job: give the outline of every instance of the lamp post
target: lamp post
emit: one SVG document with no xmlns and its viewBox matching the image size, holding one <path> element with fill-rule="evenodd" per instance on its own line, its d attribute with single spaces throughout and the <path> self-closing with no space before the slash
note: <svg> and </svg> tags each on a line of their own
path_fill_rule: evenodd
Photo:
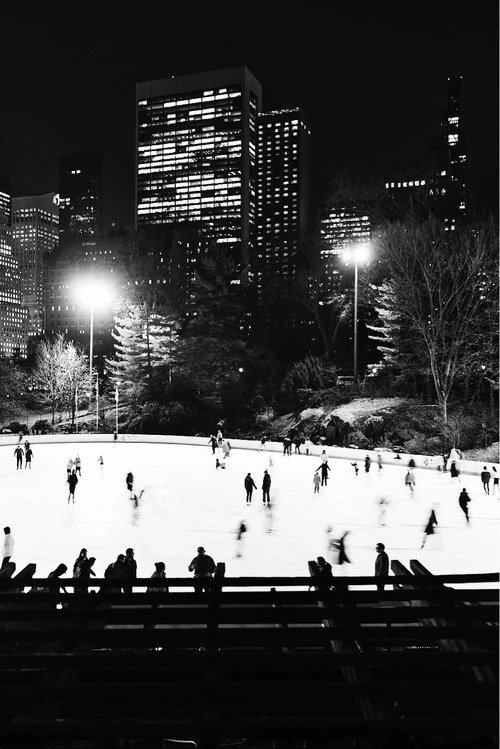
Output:
<svg viewBox="0 0 500 749">
<path fill-rule="evenodd" d="M 93 300 L 90 300 L 90 333 L 89 356 L 89 400 L 88 409 L 90 412 L 90 407 L 92 394 L 93 360 L 93 338 L 94 316 L 94 304 Z"/>
<path fill-rule="evenodd" d="M 344 251 L 343 255 L 345 264 L 354 263 L 354 298 L 353 321 L 353 371 L 354 381 L 356 384 L 358 377 L 358 267 L 359 263 L 368 260 L 370 253 L 370 247 L 366 244 L 353 245 Z"/>
<path fill-rule="evenodd" d="M 99 433 L 99 386 L 98 373 L 96 373 L 96 433 Z"/>
<path fill-rule="evenodd" d="M 119 398 L 118 385 L 116 385 L 115 388 L 115 434 L 118 435 L 118 402 Z"/>
</svg>

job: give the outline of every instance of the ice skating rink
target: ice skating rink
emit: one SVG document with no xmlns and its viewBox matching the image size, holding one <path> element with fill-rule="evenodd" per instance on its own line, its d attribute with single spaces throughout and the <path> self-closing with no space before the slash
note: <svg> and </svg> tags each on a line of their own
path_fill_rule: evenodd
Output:
<svg viewBox="0 0 500 749">
<path fill-rule="evenodd" d="M 368 475 L 364 471 L 362 450 L 357 478 L 349 460 L 331 460 L 328 486 L 313 494 L 313 473 L 321 462 L 318 457 L 253 450 L 233 449 L 225 470 L 216 470 L 211 447 L 158 444 L 119 444 L 102 443 L 38 444 L 34 437 L 32 469 L 15 470 L 14 446 L 0 446 L 0 529 L 10 525 L 15 544 L 12 559 L 20 570 L 31 561 L 37 564 L 36 576 L 45 576 L 61 562 L 67 565 L 69 574 L 82 546 L 97 559 L 93 570 L 101 577 L 107 565 L 128 547 L 134 547 L 139 577 L 150 577 L 156 561 L 165 561 L 167 577 L 192 577 L 186 568 L 201 544 L 214 559 L 226 563 L 226 576 L 308 576 L 308 560 L 327 554 L 327 527 L 332 527 L 334 537 L 349 529 L 345 548 L 352 563 L 333 570 L 336 575 L 373 575 L 376 542 L 383 542 L 390 557 L 408 565 L 410 559 L 418 558 L 435 574 L 499 571 L 499 496 L 485 496 L 479 477 L 462 475 L 461 482 L 435 470 L 415 469 L 416 487 L 413 497 L 404 483 L 407 457 L 395 462 L 393 453 L 382 453 L 387 463 L 381 472 L 374 462 Z M 79 453 L 83 471 L 75 492 L 75 504 L 67 504 L 66 463 Z M 128 497 L 124 478 L 129 470 L 135 475 L 135 491 L 145 490 L 137 509 Z M 271 512 L 262 505 L 262 473 L 267 467 L 271 474 Z M 439 525 L 422 550 L 423 531 L 434 504 Z M 458 494 L 464 485 L 470 494 L 470 527 L 458 505 Z M 249 507 L 245 504 L 244 476 L 250 471 L 258 488 Z M 236 557 L 236 529 L 243 518 L 247 525 L 240 559 Z M 388 501 L 384 526 L 380 525 L 379 498 L 383 495 Z M 102 472 L 98 461 L 100 453 L 104 460 Z"/>
</svg>

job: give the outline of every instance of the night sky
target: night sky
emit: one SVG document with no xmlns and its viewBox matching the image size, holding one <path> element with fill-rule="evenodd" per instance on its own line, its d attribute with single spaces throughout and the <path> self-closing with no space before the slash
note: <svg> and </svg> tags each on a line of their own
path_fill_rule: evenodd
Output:
<svg viewBox="0 0 500 749">
<path fill-rule="evenodd" d="M 23 1 L 2 3 L 2 69 L 0 127 L 0 173 L 10 177 L 12 196 L 29 195 L 58 190 L 58 156 L 63 153 L 97 149 L 104 154 L 104 224 L 134 225 L 135 82 L 246 65 L 263 85 L 263 110 L 299 106 L 310 116 L 313 136 L 313 194 L 316 200 L 326 193 L 334 177 L 344 176 L 356 182 L 382 178 L 384 162 L 391 157 L 424 156 L 430 138 L 438 135 L 441 116 L 446 109 L 447 77 L 463 75 L 462 121 L 468 159 L 468 179 L 496 208 L 498 183 L 498 4 L 497 0 L 342 2 L 326 1 L 249 3 L 143 2 L 136 4 L 105 2 L 35 4 Z"/>
</svg>

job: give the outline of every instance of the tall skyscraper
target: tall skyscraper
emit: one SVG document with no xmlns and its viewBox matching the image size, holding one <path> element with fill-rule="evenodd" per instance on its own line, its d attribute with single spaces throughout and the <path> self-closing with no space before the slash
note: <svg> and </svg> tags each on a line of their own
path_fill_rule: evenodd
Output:
<svg viewBox="0 0 500 749">
<path fill-rule="evenodd" d="M 89 152 L 61 155 L 59 161 L 59 208 L 60 230 L 60 244 L 64 245 L 71 239 L 89 238 L 99 236 L 102 230 L 102 172 L 103 168 L 102 155 L 96 152 Z"/>
<path fill-rule="evenodd" d="M 309 215 L 311 172 L 310 140 L 311 132 L 308 117 L 298 108 L 258 114 L 257 222 L 257 243 L 259 287 L 269 278 L 278 279 L 292 279 L 297 271 L 297 257 L 300 241 L 306 233 Z"/>
<path fill-rule="evenodd" d="M 431 139 L 426 155 L 422 158 L 410 159 L 404 162 L 397 160 L 386 169 L 385 188 L 399 205 L 409 205 L 413 195 L 425 196 L 431 200 L 437 213 L 441 216 L 449 230 L 454 230 L 457 223 L 466 215 L 466 159 L 465 146 L 461 123 L 461 93 L 462 77 L 448 78 L 448 91 L 447 108 L 441 118 L 440 133 L 437 137 Z"/>
<path fill-rule="evenodd" d="M 261 85 L 247 68 L 240 67 L 141 83 L 136 84 L 137 123 L 136 139 L 136 225 L 157 224 L 196 225 L 199 231 L 201 252 L 213 243 L 225 245 L 229 249 L 238 269 L 238 280 L 245 282 L 251 277 L 256 225 L 257 137 L 257 117 L 261 104 Z"/>
<path fill-rule="evenodd" d="M 20 357 L 25 357 L 27 352 L 27 326 L 28 314 L 26 309 L 21 303 L 20 277 L 18 261 L 12 256 L 12 210 L 10 189 L 6 178 L 0 178 L 0 357 L 10 358 L 15 356 Z"/>
<path fill-rule="evenodd" d="M 54 192 L 41 195 L 12 198 L 12 254 L 19 264 L 20 276 L 20 287 L 22 303 L 28 309 L 28 336 L 38 336 L 44 332 L 44 293 L 43 289 L 44 277 L 44 255 L 51 253 L 58 244 L 59 222 L 58 196 Z"/>
</svg>

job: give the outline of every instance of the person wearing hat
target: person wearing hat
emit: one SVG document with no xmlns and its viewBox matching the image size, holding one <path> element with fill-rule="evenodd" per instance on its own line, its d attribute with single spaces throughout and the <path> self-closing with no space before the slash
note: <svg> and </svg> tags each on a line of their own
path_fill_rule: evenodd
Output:
<svg viewBox="0 0 500 749">
<path fill-rule="evenodd" d="M 265 505 L 266 501 L 269 506 L 270 502 L 270 495 L 271 477 L 267 470 L 264 470 L 264 474 L 263 478 L 262 489 L 263 494 L 262 496 L 262 500 Z"/>
<path fill-rule="evenodd" d="M 189 563 L 188 570 L 194 572 L 194 588 L 196 593 L 200 593 L 203 591 L 208 592 L 210 588 L 210 584 L 209 579 L 212 578 L 216 568 L 216 564 L 211 556 L 207 555 L 204 548 L 200 546 L 197 549 L 197 556 Z"/>
</svg>

